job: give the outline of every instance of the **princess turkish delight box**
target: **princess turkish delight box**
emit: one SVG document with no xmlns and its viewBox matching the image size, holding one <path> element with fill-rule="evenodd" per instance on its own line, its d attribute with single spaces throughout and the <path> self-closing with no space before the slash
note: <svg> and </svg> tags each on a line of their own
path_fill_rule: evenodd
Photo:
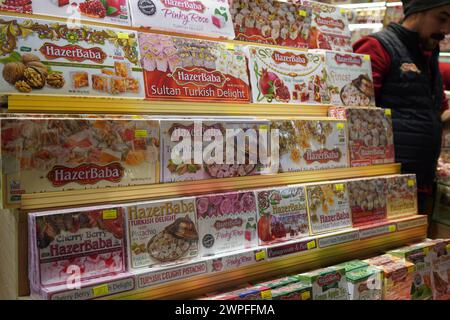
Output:
<svg viewBox="0 0 450 320">
<path fill-rule="evenodd" d="M 179 262 L 186 261 L 191 258 L 197 257 L 198 251 L 198 241 L 199 237 L 197 229 L 196 218 L 195 198 L 180 198 L 178 199 L 139 203 L 131 205 L 126 208 L 127 214 L 127 226 L 128 238 L 127 249 L 129 260 L 129 265 L 132 269 L 143 267 L 173 264 Z"/>
<path fill-rule="evenodd" d="M 2 169 L 5 176 L 6 189 L 5 204 L 11 205 L 20 203 L 21 194 L 68 190 L 151 184 L 157 182 L 157 168 L 159 153 L 159 126 L 158 121 L 142 119 L 133 119 L 126 117 L 66 117 L 46 116 L 30 117 L 23 114 L 16 117 L 0 118 L 1 136 Z"/>
<path fill-rule="evenodd" d="M 346 121 L 320 120 L 298 120 L 285 121 L 273 120 L 270 128 L 279 130 L 279 141 L 280 171 L 285 172 L 313 170 L 348 167 L 348 143 L 346 125 Z"/>
<path fill-rule="evenodd" d="M 147 99 L 172 100 L 238 102 L 250 102 L 250 89 L 245 55 L 239 46 L 228 46 L 224 43 L 162 35 L 140 33 L 139 37 L 146 87 L 146 95 Z"/>
<path fill-rule="evenodd" d="M 273 0 L 249 0 L 234 0 L 230 9 L 234 24 L 236 40 L 256 42 L 266 44 L 304 48 L 308 48 L 308 40 L 311 21 L 311 9 L 299 5 L 295 5 L 291 3 Z"/>
<path fill-rule="evenodd" d="M 0 79 L 0 93 L 14 93 L 62 95 L 74 95 L 131 98 L 143 98 L 144 94 L 142 70 L 139 63 L 139 56 L 137 40 L 137 33 L 130 31 L 125 32 L 115 29 L 86 26 L 71 28 L 65 23 L 50 21 L 0 16 L 0 36 L 5 40 L 5 44 L 0 50 L 0 69 L 3 75 Z"/>
<path fill-rule="evenodd" d="M 121 207 L 110 207 L 101 209 L 91 208 L 83 210 L 71 210 L 30 213 L 29 218 L 29 228 L 31 243 L 30 279 L 33 287 L 65 284 L 75 272 L 79 273 L 82 281 L 118 273 L 125 271 L 124 236 L 124 213 Z"/>
<path fill-rule="evenodd" d="M 305 190 L 303 186 L 291 186 L 293 187 L 278 188 L 261 190 L 257 190 L 256 193 L 258 208 L 258 229 L 259 243 L 262 245 L 294 239 L 309 235 L 308 216 L 307 214 Z"/>
<path fill-rule="evenodd" d="M 32 0 L 0 0 L 0 11 L 7 11 L 19 13 L 28 13 L 28 14 L 32 13 Z"/>
<path fill-rule="evenodd" d="M 346 273 L 344 268 L 329 267 L 327 268 L 321 269 L 310 272 L 297 275 L 299 282 L 312 286 L 312 300 L 348 300 L 348 291 L 347 286 Z"/>
<path fill-rule="evenodd" d="M 258 245 L 256 230 L 256 205 L 255 194 L 252 192 L 232 192 L 234 193 L 219 194 L 197 197 L 196 202 L 197 216 L 201 255 L 205 256 L 230 251 L 254 247 Z"/>
<path fill-rule="evenodd" d="M 331 107 L 329 111 L 329 116 L 341 119 L 347 119 L 348 124 L 349 136 L 350 164 L 352 167 L 361 166 L 366 166 L 391 163 L 395 162 L 394 149 L 394 142 L 392 124 L 390 113 L 390 109 L 372 108 L 361 108 L 353 107 L 335 108 Z"/>
<path fill-rule="evenodd" d="M 217 38 L 224 38 L 233 39 L 235 35 L 233 29 L 233 24 L 229 9 L 228 1 L 222 0 L 135 0 L 129 1 L 132 15 L 132 22 L 134 27 L 148 27 L 152 29 L 206 36 Z"/>
<path fill-rule="evenodd" d="M 323 233 L 352 226 L 351 216 L 349 204 L 348 189 L 346 182 L 338 182 L 334 183 L 330 182 L 325 183 L 306 185 L 306 189 L 310 227 L 310 231 L 312 235 Z"/>
<path fill-rule="evenodd" d="M 387 186 L 388 190 L 387 195 L 387 214 L 389 218 L 399 217 L 409 215 L 414 215 L 418 213 L 417 200 L 417 190 L 416 175 L 394 175 L 387 177 Z"/>
<path fill-rule="evenodd" d="M 33 13 L 69 19 L 72 23 L 80 23 L 80 19 L 112 24 L 127 25 L 131 25 L 131 21 L 128 9 L 128 3 L 136 1 L 120 0 L 33 0 Z"/>
<path fill-rule="evenodd" d="M 269 48 L 260 46 L 247 46 L 249 62 L 250 78 L 252 89 L 252 94 L 254 103 L 326 104 L 330 103 L 327 81 L 327 77 L 323 54 L 302 51 L 273 48 Z"/>
</svg>

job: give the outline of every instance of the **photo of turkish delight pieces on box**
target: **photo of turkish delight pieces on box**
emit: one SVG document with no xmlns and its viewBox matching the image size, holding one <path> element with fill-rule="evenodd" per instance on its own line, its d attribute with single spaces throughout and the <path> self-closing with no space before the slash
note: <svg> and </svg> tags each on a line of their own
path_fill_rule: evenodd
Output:
<svg viewBox="0 0 450 320">
<path fill-rule="evenodd" d="M 405 216 L 418 214 L 417 185 L 416 176 L 413 174 L 407 174 L 405 175 L 394 175 L 386 177 L 388 190 L 387 197 L 387 214 L 389 218 L 403 217 Z"/>
<path fill-rule="evenodd" d="M 16 13 L 22 13 L 31 14 L 33 11 L 33 6 L 32 0 L 0 0 L 0 11 L 6 11 Z M 33 0 L 37 3 L 39 1 Z"/>
<path fill-rule="evenodd" d="M 301 48 L 308 48 L 308 40 L 311 21 L 311 9 L 303 6 L 299 4 L 295 5 L 292 3 L 273 0 L 264 0 L 260 1 L 256 0 L 234 0 L 230 9 L 234 24 L 236 40 L 254 42 L 260 43 Z"/>
</svg>

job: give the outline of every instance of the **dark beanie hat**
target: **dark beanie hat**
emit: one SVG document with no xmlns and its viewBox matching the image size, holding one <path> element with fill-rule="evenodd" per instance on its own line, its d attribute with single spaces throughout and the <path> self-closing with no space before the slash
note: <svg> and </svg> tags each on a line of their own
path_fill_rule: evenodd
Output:
<svg viewBox="0 0 450 320">
<path fill-rule="evenodd" d="M 412 14 L 429 10 L 437 7 L 446 5 L 450 5 L 450 0 L 402 0 L 403 4 L 403 8 L 405 17 L 406 17 Z"/>
</svg>

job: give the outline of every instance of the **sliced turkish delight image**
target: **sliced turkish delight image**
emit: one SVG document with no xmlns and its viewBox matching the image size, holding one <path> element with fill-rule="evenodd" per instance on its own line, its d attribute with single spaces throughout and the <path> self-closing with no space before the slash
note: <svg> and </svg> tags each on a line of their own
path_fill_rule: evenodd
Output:
<svg viewBox="0 0 450 320">
<path fill-rule="evenodd" d="M 110 84 L 110 76 L 106 75 L 107 74 L 97 75 L 95 74 L 91 76 L 92 80 L 92 88 L 95 90 L 103 92 L 109 92 Z"/>
<path fill-rule="evenodd" d="M 129 63 L 123 62 L 117 62 L 117 60 L 114 64 L 115 68 L 115 72 L 118 77 L 122 77 L 126 78 L 130 76 L 131 75 L 130 68 L 131 70 L 131 66 Z"/>
<path fill-rule="evenodd" d="M 77 71 L 73 72 L 70 73 L 70 74 L 72 82 L 72 88 L 76 89 L 81 88 L 89 87 L 89 77 L 87 72 Z"/>
</svg>

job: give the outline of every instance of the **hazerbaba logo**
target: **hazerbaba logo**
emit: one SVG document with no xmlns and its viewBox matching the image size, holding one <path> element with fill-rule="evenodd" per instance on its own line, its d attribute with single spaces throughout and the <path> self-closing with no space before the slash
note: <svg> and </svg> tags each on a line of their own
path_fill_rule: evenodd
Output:
<svg viewBox="0 0 450 320">
<path fill-rule="evenodd" d="M 242 226 L 243 222 L 244 221 L 240 218 L 236 218 L 234 219 L 230 218 L 222 221 L 219 220 L 214 223 L 214 228 L 217 230 L 226 229 L 230 229 L 234 227 L 238 227 Z"/>
<path fill-rule="evenodd" d="M 168 8 L 172 8 L 174 7 L 179 9 L 183 11 L 196 11 L 200 13 L 202 13 L 205 11 L 205 7 L 202 2 L 198 1 L 178 0 L 161 0 L 161 2 L 164 6 Z"/>
<path fill-rule="evenodd" d="M 278 51 L 274 51 L 272 55 L 272 60 L 278 64 L 283 63 L 285 63 L 289 65 L 297 65 L 299 64 L 305 66 L 307 65 L 309 60 L 305 54 L 295 54 L 291 52 L 282 53 Z"/>
<path fill-rule="evenodd" d="M 48 59 L 64 58 L 70 61 L 83 62 L 81 61 L 89 60 L 96 63 L 102 64 L 107 57 L 106 53 L 100 48 L 96 47 L 87 49 L 77 45 L 72 45 L 60 46 L 47 42 L 40 48 L 40 52 Z"/>
<path fill-rule="evenodd" d="M 341 20 L 336 20 L 330 17 L 322 17 L 318 16 L 315 18 L 315 22 L 320 26 L 324 26 L 332 28 L 336 28 L 344 30 L 345 28 L 345 23 Z"/>
<path fill-rule="evenodd" d="M 341 276 L 340 273 L 331 273 L 324 276 L 318 278 L 317 282 L 320 287 L 327 286 L 336 282 L 338 282 L 341 280 Z"/>
<path fill-rule="evenodd" d="M 196 68 L 188 70 L 182 68 L 178 68 L 172 73 L 167 76 L 172 77 L 179 86 L 190 84 L 200 87 L 204 87 L 210 85 L 218 87 L 223 87 L 227 79 L 221 72 L 217 71 L 208 71 L 201 68 Z"/>
<path fill-rule="evenodd" d="M 303 159 L 304 158 L 308 165 L 314 162 L 325 163 L 332 162 L 330 161 L 338 162 L 340 161 L 342 154 L 340 150 L 338 149 L 328 150 L 330 149 L 322 149 L 314 151 L 313 151 L 309 149 L 304 153 Z"/>
<path fill-rule="evenodd" d="M 62 186 L 74 182 L 82 185 L 93 184 L 103 180 L 115 183 L 120 182 L 124 174 L 124 168 L 118 163 L 112 163 L 106 166 L 101 166 L 93 164 L 84 164 L 74 168 L 70 168 L 62 166 L 55 166 L 47 175 L 48 180 L 56 187 Z"/>
<path fill-rule="evenodd" d="M 363 62 L 361 57 L 357 56 L 347 55 L 336 54 L 335 56 L 335 60 L 337 64 L 345 64 L 350 66 L 354 65 L 358 66 L 361 66 Z"/>
</svg>

